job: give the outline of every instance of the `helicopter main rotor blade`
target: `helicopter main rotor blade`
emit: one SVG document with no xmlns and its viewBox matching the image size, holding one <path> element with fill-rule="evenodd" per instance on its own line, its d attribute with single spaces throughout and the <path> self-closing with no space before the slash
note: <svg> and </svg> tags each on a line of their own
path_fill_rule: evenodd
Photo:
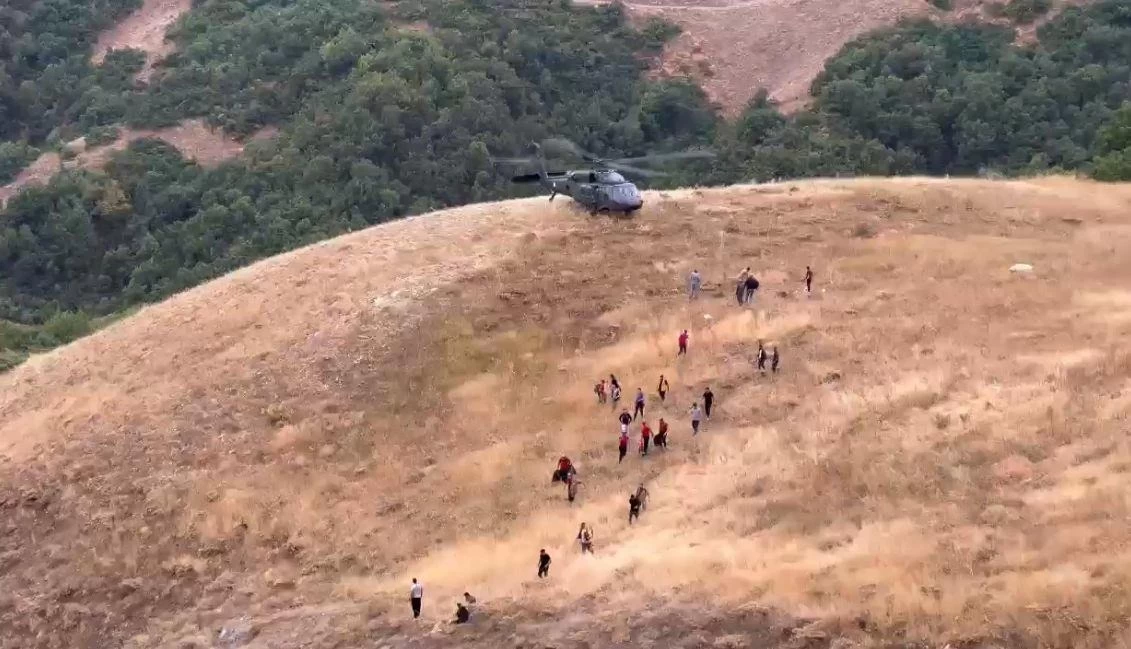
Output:
<svg viewBox="0 0 1131 649">
<path fill-rule="evenodd" d="M 565 138 L 547 138 L 542 144 L 543 148 L 565 153 L 577 156 L 587 161 L 596 161 L 598 158 L 582 148 L 575 143 Z"/>
<path fill-rule="evenodd" d="M 620 171 L 628 172 L 633 175 L 645 177 L 661 177 L 669 175 L 662 172 L 650 170 L 624 164 L 617 163 L 615 164 L 608 164 L 609 167 Z"/>
<path fill-rule="evenodd" d="M 530 157 L 524 157 L 520 158 L 491 158 L 491 162 L 498 164 L 529 164 L 538 161 L 534 158 Z"/>
<path fill-rule="evenodd" d="M 703 150 L 701 151 L 691 151 L 660 154 L 655 154 L 618 159 L 607 161 L 611 164 L 627 164 L 695 159 L 708 159 L 716 157 L 716 153 L 709 151 Z"/>
</svg>

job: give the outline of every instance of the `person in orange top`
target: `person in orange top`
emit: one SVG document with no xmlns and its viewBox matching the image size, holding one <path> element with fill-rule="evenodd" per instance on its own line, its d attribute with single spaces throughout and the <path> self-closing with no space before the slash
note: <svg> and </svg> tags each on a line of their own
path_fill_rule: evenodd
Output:
<svg viewBox="0 0 1131 649">
<path fill-rule="evenodd" d="M 652 433 L 652 432 L 646 421 L 643 421 L 641 429 L 641 434 L 640 451 L 642 456 L 647 454 Z"/>
<path fill-rule="evenodd" d="M 667 448 L 667 442 L 668 424 L 662 417 L 659 421 L 658 430 L 655 436 L 654 442 L 656 447 Z"/>
</svg>

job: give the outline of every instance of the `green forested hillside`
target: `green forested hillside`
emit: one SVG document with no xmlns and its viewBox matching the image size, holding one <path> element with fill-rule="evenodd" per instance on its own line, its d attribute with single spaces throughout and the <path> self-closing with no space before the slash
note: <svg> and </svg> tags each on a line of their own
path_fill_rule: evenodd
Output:
<svg viewBox="0 0 1131 649">
<path fill-rule="evenodd" d="M 514 189 L 492 167 L 488 156 L 518 154 L 529 141 L 558 134 L 601 153 L 632 154 L 702 143 L 720 151 L 719 159 L 678 169 L 666 182 L 677 184 L 842 174 L 1030 173 L 1056 169 L 1093 171 L 1110 180 L 1128 173 L 1127 111 L 1120 121 L 1112 115 L 1131 95 L 1131 0 L 1107 0 L 1087 9 L 1070 9 L 1040 29 L 1040 46 L 1019 49 L 1003 27 L 905 24 L 846 45 L 814 84 L 812 109 L 786 119 L 763 94 L 733 123 L 720 121 L 696 86 L 686 81 L 647 81 L 644 72 L 672 30 L 659 22 L 633 30 L 618 6 L 576 7 L 566 1 L 540 2 L 461 0 L 382 4 L 359 0 L 201 0 L 172 33 L 178 47 L 147 87 L 131 81 L 143 58 L 136 52 L 116 52 L 97 70 L 85 61 L 94 30 L 137 3 L 109 1 L 72 23 L 59 17 L 81 0 L 26 1 L 0 11 L 0 111 L 10 119 L 0 121 L 0 173 L 13 173 L 40 147 L 108 125 L 160 126 L 199 115 L 234 134 L 246 135 L 267 124 L 281 127 L 277 139 L 250 144 L 243 159 L 208 171 L 182 159 L 175 149 L 158 141 L 139 141 L 115 157 L 104 173 L 73 171 L 13 199 L 0 217 L 0 318 L 38 328 L 62 311 L 104 315 L 169 294 L 261 257 L 354 228 L 440 207 L 513 195 Z"/>
</svg>

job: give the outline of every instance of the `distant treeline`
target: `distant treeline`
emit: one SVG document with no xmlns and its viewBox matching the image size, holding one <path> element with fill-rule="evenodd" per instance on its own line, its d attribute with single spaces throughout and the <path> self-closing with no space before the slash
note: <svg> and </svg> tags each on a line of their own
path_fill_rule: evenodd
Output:
<svg viewBox="0 0 1131 649">
<path fill-rule="evenodd" d="M 209 171 L 187 162 L 169 145 L 142 139 L 114 157 L 103 173 L 70 171 L 13 199 L 0 217 L 0 319 L 40 326 L 62 313 L 108 314 L 194 285 L 262 257 L 356 228 L 449 205 L 513 196 L 515 189 L 492 166 L 489 156 L 519 154 L 528 142 L 557 134 L 600 153 L 631 155 L 695 145 L 713 146 L 720 157 L 674 169 L 666 184 L 702 184 L 842 174 L 1016 174 L 1079 169 L 1107 179 L 1131 178 L 1131 108 L 1116 112 L 1131 96 L 1131 0 L 1108 0 L 1086 8 L 1070 8 L 1041 28 L 1037 47 L 1015 47 L 1010 29 L 990 26 L 908 23 L 861 38 L 842 49 L 813 84 L 811 109 L 787 118 L 762 93 L 732 122 L 722 120 L 693 82 L 647 80 L 644 72 L 675 29 L 659 21 L 634 30 L 618 4 L 583 8 L 562 1 L 403 0 L 392 7 L 361 0 L 201 0 L 173 32 L 178 48 L 147 87 L 132 81 L 144 58 L 138 51 L 116 52 L 98 69 L 86 62 L 95 32 L 140 3 L 136 0 L 21 0 L 0 9 L 0 141 L 0 179 L 13 174 L 39 150 L 84 134 L 104 137 L 111 125 L 161 126 L 199 115 L 233 134 L 247 135 L 268 124 L 281 127 L 277 139 L 250 144 L 244 158 Z"/>
</svg>

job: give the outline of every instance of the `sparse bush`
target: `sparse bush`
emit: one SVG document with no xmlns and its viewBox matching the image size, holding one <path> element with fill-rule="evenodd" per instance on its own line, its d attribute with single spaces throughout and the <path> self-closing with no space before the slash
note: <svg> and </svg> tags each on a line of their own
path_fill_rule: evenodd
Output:
<svg viewBox="0 0 1131 649">
<path fill-rule="evenodd" d="M 0 184 L 7 183 L 19 173 L 26 165 L 37 157 L 39 153 L 38 149 L 21 142 L 0 142 Z"/>
<path fill-rule="evenodd" d="M 1002 11 L 1003 15 L 1018 24 L 1027 24 L 1032 22 L 1049 11 L 1052 6 L 1052 0 L 1010 0 L 1004 7 Z"/>
<path fill-rule="evenodd" d="M 50 317 L 43 326 L 43 332 L 56 340 L 58 344 L 65 344 L 89 333 L 92 329 L 90 316 L 82 312 L 58 312 Z"/>
<path fill-rule="evenodd" d="M 871 238 L 875 236 L 874 228 L 868 223 L 864 222 L 860 222 L 852 229 L 852 236 L 858 238 Z"/>
</svg>

